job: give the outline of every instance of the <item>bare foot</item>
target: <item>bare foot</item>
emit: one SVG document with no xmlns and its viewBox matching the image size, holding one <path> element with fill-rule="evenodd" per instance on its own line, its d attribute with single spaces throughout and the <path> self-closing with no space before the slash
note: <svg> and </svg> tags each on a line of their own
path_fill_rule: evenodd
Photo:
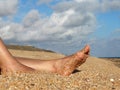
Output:
<svg viewBox="0 0 120 90">
<path fill-rule="evenodd" d="M 26 72 L 30 72 L 35 71 L 35 70 L 31 68 L 20 63 L 15 61 L 11 61 L 11 62 L 5 64 L 1 66 L 1 73 L 2 75 L 6 75 L 14 73 L 19 73 Z"/>
<path fill-rule="evenodd" d="M 79 66 L 85 62 L 89 55 L 90 49 L 91 48 L 87 45 L 80 51 L 79 51 L 76 53 L 70 56 L 69 56 L 57 61 L 55 66 L 56 70 L 56 74 L 57 73 L 64 76 L 68 76 Z"/>
</svg>

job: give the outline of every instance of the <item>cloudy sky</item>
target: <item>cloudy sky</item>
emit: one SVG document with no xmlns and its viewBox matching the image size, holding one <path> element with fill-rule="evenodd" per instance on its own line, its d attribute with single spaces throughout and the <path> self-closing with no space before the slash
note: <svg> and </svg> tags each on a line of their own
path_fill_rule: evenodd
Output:
<svg viewBox="0 0 120 90">
<path fill-rule="evenodd" d="M 91 54 L 92 56 L 103 57 L 120 57 L 120 0 L 0 0 L 0 37 L 3 39 L 5 43 L 10 44 L 31 45 L 41 48 L 47 49 L 66 54 L 68 55 L 73 53 L 77 51 L 83 47 L 84 45 L 89 44 L 91 47 Z"/>
</svg>

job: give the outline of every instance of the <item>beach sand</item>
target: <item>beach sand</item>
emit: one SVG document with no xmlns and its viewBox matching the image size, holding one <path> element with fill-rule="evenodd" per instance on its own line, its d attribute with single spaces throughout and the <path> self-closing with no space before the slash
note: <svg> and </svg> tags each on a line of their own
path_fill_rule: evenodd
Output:
<svg viewBox="0 0 120 90">
<path fill-rule="evenodd" d="M 18 74 L 18 73 L 8 76 L 0 75 L 0 90 L 120 90 L 120 68 L 116 66 L 113 62 L 107 60 L 94 57 L 89 57 L 85 63 L 79 67 L 77 68 L 76 72 L 67 77 L 62 76 L 48 72 L 42 72 L 28 73 L 24 73 Z M 10 50 L 11 53 L 15 56 L 25 57 L 34 58 L 39 59 L 37 58 L 43 59 L 47 59 L 45 60 L 59 58 L 64 57 L 64 55 L 56 53 L 48 52 L 31 51 L 15 50 Z"/>
</svg>

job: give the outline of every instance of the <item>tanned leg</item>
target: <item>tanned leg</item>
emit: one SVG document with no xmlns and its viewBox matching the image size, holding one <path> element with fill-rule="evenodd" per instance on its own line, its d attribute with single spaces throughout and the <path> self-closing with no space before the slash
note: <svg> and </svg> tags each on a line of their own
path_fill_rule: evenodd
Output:
<svg viewBox="0 0 120 90">
<path fill-rule="evenodd" d="M 4 74 L 10 73 L 13 72 L 26 72 L 33 71 L 35 70 L 31 68 L 24 65 L 20 63 L 9 53 L 2 40 L 0 38 L 0 65 L 1 73 Z"/>
<path fill-rule="evenodd" d="M 18 61 L 24 65 L 28 66 L 38 71 L 45 71 L 52 72 L 56 72 L 55 65 L 55 64 L 58 59 L 56 60 L 47 60 L 35 59 L 27 58 L 15 57 L 17 61 Z"/>
<path fill-rule="evenodd" d="M 86 61 L 87 58 L 89 54 L 90 48 L 88 45 L 80 51 L 72 55 L 68 56 L 64 58 L 53 60 L 47 60 L 49 61 L 41 60 L 43 61 L 39 60 L 31 59 L 24 58 L 20 58 L 14 57 L 9 53 L 2 40 L 0 38 L 0 67 L 3 75 L 5 73 L 16 72 L 27 72 L 34 71 L 34 69 L 38 71 L 45 70 L 43 71 L 48 71 L 60 74 L 60 75 L 67 76 L 71 74 L 76 68 Z"/>
<path fill-rule="evenodd" d="M 35 70 L 42 71 L 40 70 L 48 71 L 60 74 L 60 75 L 67 76 L 71 74 L 75 69 L 83 63 L 85 62 L 89 55 L 90 49 L 90 48 L 87 44 L 83 49 L 72 55 L 68 56 L 64 58 L 53 60 L 42 60 L 23 58 L 16 57 L 16 61 L 17 60 L 21 63 L 25 65 L 35 69 Z"/>
</svg>

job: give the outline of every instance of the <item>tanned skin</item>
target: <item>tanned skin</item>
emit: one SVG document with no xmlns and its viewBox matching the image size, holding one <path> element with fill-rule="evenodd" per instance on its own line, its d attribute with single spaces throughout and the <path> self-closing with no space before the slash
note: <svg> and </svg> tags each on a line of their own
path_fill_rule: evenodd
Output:
<svg viewBox="0 0 120 90">
<path fill-rule="evenodd" d="M 55 73 L 65 76 L 69 76 L 77 67 L 81 65 L 85 62 L 89 55 L 90 49 L 89 45 L 87 45 L 81 50 L 77 52 L 76 53 L 69 56 L 67 56 L 63 58 L 51 60 L 45 60 L 35 59 L 25 58 L 15 57 L 10 54 L 2 40 L 1 38 L 0 40 L 0 65 L 1 73 L 3 74 L 18 72 L 29 72 L 42 71 L 46 71 Z"/>
</svg>

